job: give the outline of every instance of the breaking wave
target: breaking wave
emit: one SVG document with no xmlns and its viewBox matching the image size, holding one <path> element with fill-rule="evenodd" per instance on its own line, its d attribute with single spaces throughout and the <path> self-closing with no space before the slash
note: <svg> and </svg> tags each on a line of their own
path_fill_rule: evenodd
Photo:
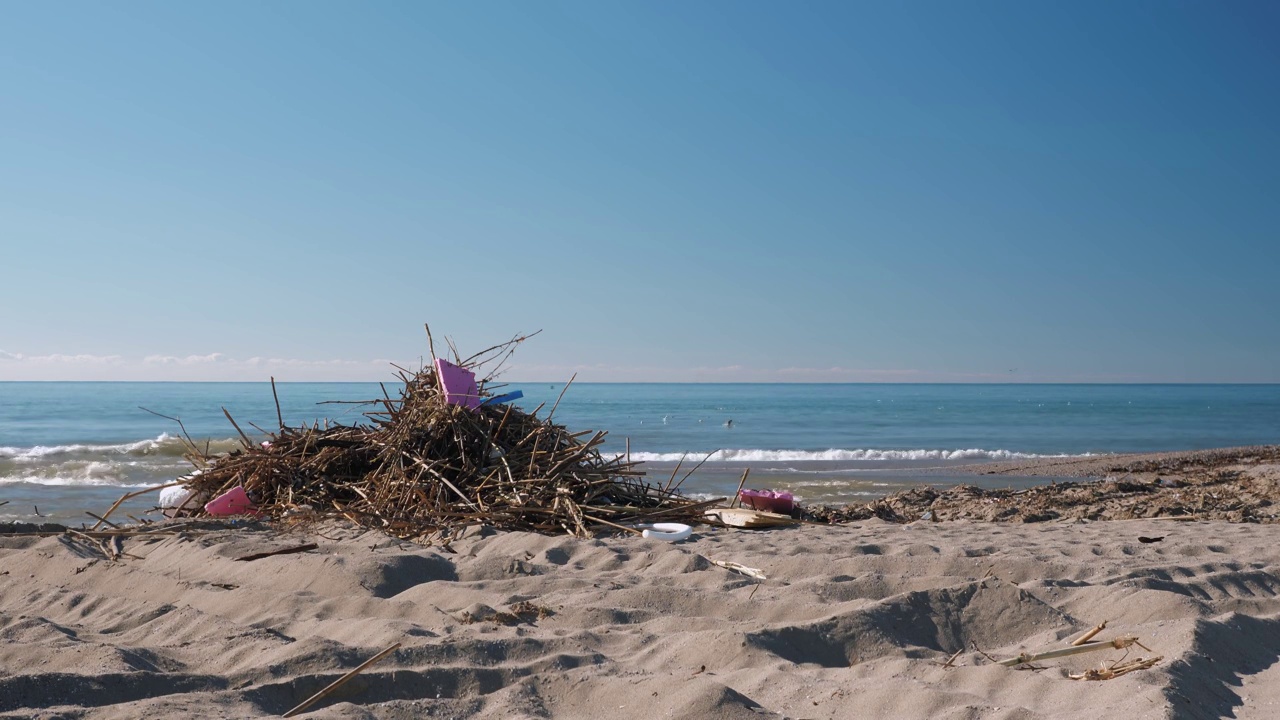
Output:
<svg viewBox="0 0 1280 720">
<path fill-rule="evenodd" d="M 185 443 L 182 438 L 165 433 L 157 437 L 129 443 L 113 444 L 77 444 L 23 447 L 0 447 L 0 459 L 18 463 L 42 463 L 60 459 L 79 458 L 109 461 L 133 458 L 165 457 L 182 458 L 187 450 Z M 240 443 L 234 439 L 209 440 L 209 453 L 224 453 L 236 448 Z M 204 441 L 200 440 L 200 449 L 204 451 Z"/>
<path fill-rule="evenodd" d="M 1016 452 L 1008 450 L 964 449 L 947 450 L 925 449 L 897 450 L 869 449 L 832 449 L 816 451 L 800 450 L 731 449 L 714 452 L 709 458 L 709 462 L 794 462 L 817 461 L 917 461 L 1004 460 L 1079 457 L 1091 457 L 1092 453 L 1076 454 L 1040 454 Z M 704 452 L 667 453 L 633 452 L 631 460 L 649 462 L 676 462 L 682 460 L 703 460 Z"/>
<path fill-rule="evenodd" d="M 194 467 L 183 458 L 187 448 L 182 439 L 168 434 L 163 434 L 155 438 L 121 444 L 76 444 L 22 447 L 0 447 L 0 485 L 29 484 L 52 486 L 91 486 L 146 487 L 191 473 Z M 209 440 L 208 453 L 225 453 L 239 446 L 239 441 L 230 439 Z M 205 451 L 204 441 L 200 441 L 200 451 Z"/>
</svg>

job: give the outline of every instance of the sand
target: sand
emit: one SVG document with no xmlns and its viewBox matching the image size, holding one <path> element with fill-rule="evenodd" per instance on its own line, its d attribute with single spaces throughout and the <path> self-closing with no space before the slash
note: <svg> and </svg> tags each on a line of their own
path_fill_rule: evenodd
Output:
<svg viewBox="0 0 1280 720">
<path fill-rule="evenodd" d="M 668 544 L 632 537 L 580 540 L 473 528 L 443 552 L 336 525 L 291 532 L 248 526 L 124 541 L 125 558 L 115 563 L 67 537 L 0 537 L 0 718 L 246 718 L 278 715 L 385 647 L 400 642 L 402 648 L 302 715 L 309 718 L 1019 718 L 1270 718 L 1280 716 L 1280 526 L 1155 520 L 1021 524 L 965 522 L 893 524 L 874 519 L 850 525 L 756 531 L 701 529 L 690 542 Z M 1135 647 L 1128 657 L 1163 655 L 1156 667 L 1103 682 L 1075 681 L 1066 676 L 1124 656 L 1117 650 L 1039 663 L 1040 670 L 1015 670 L 992 664 L 974 646 L 997 659 L 1056 646 L 1104 619 L 1110 624 L 1101 637 L 1135 634 L 1153 653 Z M 315 551 L 237 563 L 235 556 L 315 541 Z M 768 579 L 759 581 L 719 568 L 712 559 L 760 568 Z M 954 668 L 941 665 L 958 650 Z"/>
<path fill-rule="evenodd" d="M 1266 519 L 1280 481 L 1280 450 L 1275 447 L 1007 464 L 971 468 L 982 473 L 1105 476 L 1111 479 L 994 496 L 944 490 L 899 494 L 897 519 L 919 517 L 922 507 L 946 519 L 896 523 L 876 517 L 848 524 L 753 531 L 700 528 L 690 541 L 670 544 L 629 536 L 582 540 L 472 527 L 445 547 L 422 547 L 342 524 L 283 529 L 263 523 L 188 523 L 170 534 L 125 539 L 118 561 L 76 536 L 0 534 L 0 718 L 241 718 L 278 716 L 387 646 L 401 647 L 301 716 L 311 718 L 1045 718 L 1275 718 L 1280 714 L 1280 527 Z M 1104 639 L 1135 634 L 1144 646 L 1039 662 L 1032 670 L 1001 667 L 994 660 L 1058 647 L 1105 619 Z M 1103 682 L 1068 677 L 1116 661 L 1161 656 L 1156 666 Z M 1182 519 L 1092 520 L 1137 513 L 1183 511 Z M 237 557 L 306 544 L 316 549 L 244 562 Z M 738 563 L 764 572 L 763 581 L 726 570 L 713 561 Z M 1219 515 L 1186 520 L 1190 497 Z"/>
</svg>

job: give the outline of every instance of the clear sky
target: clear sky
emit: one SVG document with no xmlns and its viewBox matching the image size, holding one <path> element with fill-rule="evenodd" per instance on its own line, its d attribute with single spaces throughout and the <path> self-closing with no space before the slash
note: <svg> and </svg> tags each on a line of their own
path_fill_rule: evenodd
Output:
<svg viewBox="0 0 1280 720">
<path fill-rule="evenodd" d="M 545 2 L 308 2 L 7 2 L 0 14 L 0 379 L 387 379 L 386 361 L 413 362 L 426 352 L 424 322 L 471 351 L 539 327 L 509 379 L 764 381 L 1280 381 L 1280 4 L 1269 2 Z"/>
</svg>

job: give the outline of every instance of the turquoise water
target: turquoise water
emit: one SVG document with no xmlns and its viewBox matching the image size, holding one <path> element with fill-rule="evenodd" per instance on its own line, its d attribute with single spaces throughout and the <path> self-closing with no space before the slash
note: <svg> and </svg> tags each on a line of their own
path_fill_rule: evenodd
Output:
<svg viewBox="0 0 1280 720">
<path fill-rule="evenodd" d="M 1205 448 L 1280 442 L 1280 385 L 1018 385 L 576 384 L 568 389 L 555 418 L 572 428 L 610 430 L 609 450 L 622 453 L 628 437 L 633 458 L 647 461 L 653 474 L 665 479 L 683 456 L 688 464 L 719 450 L 684 487 L 695 494 L 730 493 L 743 469 L 752 468 L 753 486 L 791 489 L 812 500 L 831 501 L 875 494 L 920 479 L 919 468 L 945 469 L 966 463 L 1024 457 Z M 140 410 L 139 406 L 182 419 L 192 436 L 210 440 L 213 449 L 230 449 L 235 432 L 221 411 L 225 406 L 245 430 L 276 427 L 276 410 L 269 383 L 0 383 L 0 503 L 0 520 L 32 519 L 35 507 L 64 519 L 107 504 L 126 489 L 164 482 L 190 470 L 182 457 L 175 423 Z M 282 411 L 288 424 L 327 418 L 349 423 L 359 421 L 361 407 L 323 401 L 372 399 L 382 395 L 378 384 L 293 383 L 278 385 Z M 553 404 L 563 385 L 511 383 L 527 395 L 520 403 L 526 409 Z"/>
</svg>

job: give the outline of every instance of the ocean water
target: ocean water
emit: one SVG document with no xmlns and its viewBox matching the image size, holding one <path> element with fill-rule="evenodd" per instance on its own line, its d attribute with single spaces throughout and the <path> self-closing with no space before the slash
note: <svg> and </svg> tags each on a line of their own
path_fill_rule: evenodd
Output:
<svg viewBox="0 0 1280 720">
<path fill-rule="evenodd" d="M 554 417 L 571 428 L 609 430 L 609 452 L 630 452 L 632 459 L 644 460 L 651 476 L 665 482 L 682 461 L 677 480 L 705 457 L 706 461 L 681 487 L 692 495 L 730 495 L 743 471 L 750 467 L 748 487 L 786 489 L 814 502 L 840 502 L 881 494 L 918 482 L 983 481 L 1009 485 L 1031 480 L 950 476 L 945 471 L 969 463 L 1028 457 L 1192 449 L 1280 442 L 1280 385 L 620 384 L 575 384 L 566 391 Z M 276 426 L 276 406 L 268 383 L 0 383 L 0 504 L 0 521 L 47 519 L 81 522 L 85 509 L 99 512 L 126 491 L 171 481 L 192 469 L 182 456 L 178 425 L 139 408 L 182 419 L 188 433 L 216 450 L 232 449 L 236 433 L 222 412 L 224 406 L 247 433 Z M 346 423 L 360 421 L 361 406 L 325 403 L 381 397 L 377 383 L 286 383 L 277 386 L 286 423 L 331 419 Z M 526 395 L 519 403 L 526 411 L 544 403 L 543 417 L 564 388 L 562 384 L 510 383 Z M 128 505 L 130 514 L 145 511 L 155 499 L 149 495 Z"/>
</svg>

